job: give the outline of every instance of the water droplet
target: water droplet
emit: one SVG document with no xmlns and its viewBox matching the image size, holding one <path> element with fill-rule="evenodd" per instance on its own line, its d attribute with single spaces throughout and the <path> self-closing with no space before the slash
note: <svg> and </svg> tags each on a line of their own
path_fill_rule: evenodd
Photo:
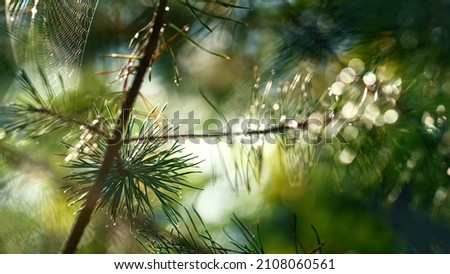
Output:
<svg viewBox="0 0 450 274">
<path fill-rule="evenodd" d="M 280 109 L 280 105 L 277 103 L 275 103 L 272 108 L 274 108 L 272 109 L 276 111 Z"/>
<path fill-rule="evenodd" d="M 343 149 L 339 156 L 339 160 L 341 161 L 341 163 L 348 165 L 346 164 L 351 164 L 356 157 L 356 152 L 351 149 L 347 147 Z"/>
<path fill-rule="evenodd" d="M 374 125 L 379 127 L 384 125 L 385 123 L 384 116 L 379 115 L 375 120 L 374 123 Z"/>
<path fill-rule="evenodd" d="M 433 128 L 434 126 L 435 121 L 433 117 L 431 117 L 431 115 L 427 112 L 426 111 L 423 115 L 422 120 L 423 124 L 428 128 Z"/>
<path fill-rule="evenodd" d="M 36 14 L 37 14 L 38 11 L 35 5 L 31 10 L 32 18 L 33 19 L 34 19 Z"/>
<path fill-rule="evenodd" d="M 372 72 L 368 72 L 363 76 L 363 80 L 365 84 L 365 85 L 370 86 L 374 84 L 375 84 L 376 80 L 376 75 Z"/>
<path fill-rule="evenodd" d="M 389 68 L 385 65 L 380 65 L 382 66 L 378 66 L 376 70 L 376 74 L 377 80 L 381 82 L 384 81 L 388 81 L 394 77 L 394 72 L 392 68 Z"/>
<path fill-rule="evenodd" d="M 320 134 L 324 126 L 324 116 L 322 113 L 318 112 L 314 112 L 309 116 L 307 121 L 308 123 L 308 132 L 314 134 Z"/>
<path fill-rule="evenodd" d="M 359 131 L 356 127 L 352 126 L 348 126 L 344 129 L 343 134 L 344 138 L 349 141 L 355 140 L 359 133 Z"/>
<path fill-rule="evenodd" d="M 353 82 L 356 76 L 356 72 L 351 68 L 347 68 L 349 67 L 342 69 L 339 76 L 340 81 L 341 81 L 346 84 Z"/>
<path fill-rule="evenodd" d="M 367 119 L 373 122 L 379 116 L 380 112 L 379 108 L 376 105 L 372 104 L 370 105 L 369 105 L 365 108 L 364 115 Z"/>
<path fill-rule="evenodd" d="M 395 123 L 398 119 L 398 112 L 396 110 L 392 109 L 390 109 L 385 112 L 383 116 L 384 120 L 387 124 L 391 124 Z"/>
<path fill-rule="evenodd" d="M 287 124 L 287 127 L 295 129 L 298 127 L 298 122 L 294 120 L 290 120 Z"/>
<path fill-rule="evenodd" d="M 402 81 L 401 77 L 398 77 L 398 76 L 394 78 L 392 82 L 392 86 L 393 85 L 397 87 L 400 87 L 402 83 Z"/>
<path fill-rule="evenodd" d="M 333 155 L 334 154 L 334 150 L 333 146 L 329 144 L 325 144 L 321 149 L 321 154 L 327 157 L 328 155 L 328 157 Z"/>
<path fill-rule="evenodd" d="M 384 85 L 382 88 L 383 93 L 387 94 L 388 95 L 392 94 L 394 91 L 394 90 L 396 87 L 392 85 Z"/>
<path fill-rule="evenodd" d="M 347 102 L 343 107 L 342 110 L 342 114 L 345 118 L 350 119 L 354 117 L 357 113 L 358 112 L 358 108 L 351 102 Z"/>
<path fill-rule="evenodd" d="M 168 6 L 166 6 L 165 9 L 165 11 L 170 11 L 170 7 Z"/>
<path fill-rule="evenodd" d="M 438 205 L 442 204 L 442 202 L 446 199 L 447 195 L 447 190 L 441 187 L 435 192 L 435 194 L 433 200 L 433 204 Z"/>
<path fill-rule="evenodd" d="M 343 94 L 345 86 L 346 85 L 342 82 L 338 81 L 338 82 L 333 83 L 330 89 L 330 92 L 333 94 L 338 96 Z"/>
<path fill-rule="evenodd" d="M 308 122 L 311 123 L 319 125 L 324 125 L 324 120 L 325 118 L 323 113 L 319 112 L 313 112 L 310 116 L 309 115 Z"/>
<path fill-rule="evenodd" d="M 398 198 L 400 193 L 398 190 L 394 190 L 392 191 L 391 191 L 387 198 L 390 203 L 391 203 L 395 202 Z"/>
<path fill-rule="evenodd" d="M 365 67 L 365 66 L 364 62 L 357 58 L 356 58 L 349 61 L 348 66 L 352 68 L 357 75 L 361 74 L 364 71 Z"/>
<path fill-rule="evenodd" d="M 387 95 L 392 96 L 398 96 L 400 92 L 400 88 L 392 84 L 389 85 L 384 85 L 382 88 L 382 92 Z"/>
</svg>

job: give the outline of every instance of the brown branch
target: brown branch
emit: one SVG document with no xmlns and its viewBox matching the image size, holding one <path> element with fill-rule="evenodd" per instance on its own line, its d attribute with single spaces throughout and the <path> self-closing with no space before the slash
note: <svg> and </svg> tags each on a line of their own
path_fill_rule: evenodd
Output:
<svg viewBox="0 0 450 274">
<path fill-rule="evenodd" d="M 101 197 L 101 193 L 106 184 L 106 180 L 122 146 L 123 130 L 129 120 L 131 112 L 149 66 L 153 55 L 157 49 L 160 34 L 163 24 L 163 20 L 168 0 L 160 0 L 157 10 L 154 16 L 154 24 L 150 35 L 144 48 L 144 56 L 139 61 L 138 67 L 136 69 L 136 74 L 132 84 L 122 105 L 121 112 L 116 122 L 116 126 L 112 134 L 112 138 L 108 139 L 108 146 L 101 166 L 97 174 L 96 179 L 87 196 L 84 206 L 79 213 L 70 233 L 61 251 L 63 253 L 74 253 L 76 250 L 84 231 L 91 219 L 98 202 Z"/>
</svg>

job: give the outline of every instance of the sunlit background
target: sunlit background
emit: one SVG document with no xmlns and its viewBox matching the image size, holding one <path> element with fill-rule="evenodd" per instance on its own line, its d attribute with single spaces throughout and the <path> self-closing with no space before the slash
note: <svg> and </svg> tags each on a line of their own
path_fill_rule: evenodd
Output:
<svg viewBox="0 0 450 274">
<path fill-rule="evenodd" d="M 315 122 L 299 134 L 294 130 L 262 136 L 250 146 L 240 143 L 246 136 L 236 135 L 231 138 L 180 140 L 185 152 L 197 156 L 199 173 L 188 175 L 187 182 L 203 190 L 186 189 L 180 194 L 181 203 L 187 208 L 196 210 L 217 241 L 229 246 L 227 234 L 240 238 L 239 227 L 230 220 L 236 215 L 256 237 L 260 237 L 267 253 L 321 252 L 328 253 L 450 253 L 450 205 L 448 195 L 450 179 L 450 132 L 448 118 L 450 106 L 450 0 L 413 1 L 407 0 L 385 1 L 264 1 L 226 1 L 250 9 L 230 8 L 218 5 L 206 7 L 211 12 L 234 20 L 203 17 L 211 32 L 179 1 L 172 1 L 165 20 L 179 26 L 190 25 L 189 34 L 203 49 L 186 40 L 167 26 L 166 40 L 175 37 L 155 62 L 150 80 L 146 80 L 137 104 L 141 112 L 150 111 L 149 106 L 165 107 L 164 116 L 171 120 L 177 111 L 180 117 L 188 117 L 191 111 L 200 122 L 194 128 L 197 133 L 204 132 L 205 121 L 213 118 L 225 124 L 232 118 L 271 118 L 278 124 L 290 123 L 293 128 L 309 119 Z M 0 128 L 1 163 L 0 196 L 0 253 L 57 253 L 66 237 L 75 218 L 79 205 L 68 205 L 68 194 L 64 192 L 69 183 L 62 178 L 72 173 L 64 159 L 68 149 L 61 143 L 64 134 L 62 130 L 37 138 L 24 138 L 18 133 L 11 134 Z M 114 80 L 127 59 L 111 58 L 109 54 L 132 54 L 128 46 L 131 38 L 151 20 L 153 1 L 100 0 L 82 59 L 78 92 L 71 102 L 81 117 L 91 105 L 120 99 L 123 82 Z M 135 229 L 149 226 L 163 233 L 172 230 L 168 222 L 138 217 L 132 224 L 124 218 L 111 222 L 105 211 L 98 211 L 83 238 L 78 252 L 91 253 L 141 253 L 146 251 L 136 239 L 142 239 Z M 0 49 L 1 74 L 0 79 L 2 106 L 19 96 L 14 80 L 16 69 L 5 19 L 2 15 Z M 229 61 L 217 54 L 229 56 Z"/>
</svg>

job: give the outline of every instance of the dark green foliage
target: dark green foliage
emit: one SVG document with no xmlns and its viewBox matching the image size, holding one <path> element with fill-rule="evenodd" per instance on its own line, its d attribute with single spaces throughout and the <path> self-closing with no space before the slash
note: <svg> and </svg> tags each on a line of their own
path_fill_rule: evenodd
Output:
<svg viewBox="0 0 450 274">
<path fill-rule="evenodd" d="M 259 254 L 264 253 L 264 249 L 260 240 L 255 239 L 255 235 L 235 216 L 231 219 L 238 232 L 238 236 L 232 236 L 225 231 L 223 233 L 228 237 L 228 243 L 216 240 L 209 230 L 196 210 L 193 208 L 193 215 L 186 210 L 186 215 L 181 226 L 174 226 L 168 231 L 156 231 L 152 229 L 144 229 L 140 230 L 143 242 L 141 241 L 142 245 L 150 252 L 161 254 L 237 254 Z"/>
<path fill-rule="evenodd" d="M 231 226 L 223 229 L 221 233 L 217 234 L 210 230 L 203 220 L 199 213 L 193 208 L 192 213 L 185 209 L 184 219 L 181 225 L 171 226 L 167 231 L 158 231 L 152 228 L 150 223 L 147 227 L 138 231 L 141 236 L 140 242 L 146 250 L 153 253 L 162 254 L 262 254 L 266 253 L 264 246 L 264 236 L 261 234 L 259 222 L 251 226 L 247 225 L 239 218 L 234 213 L 231 219 Z M 298 232 L 296 226 L 298 221 L 295 214 L 292 218 L 282 224 L 283 226 L 292 225 L 292 245 L 298 255 L 300 252 L 307 253 L 298 237 Z M 321 248 L 325 243 L 321 242 L 316 229 L 312 226 L 318 241 L 317 247 L 311 249 L 308 253 L 321 253 Z"/>
<path fill-rule="evenodd" d="M 109 221 L 139 229 L 139 241 L 147 251 L 158 253 L 253 253 L 280 252 L 448 252 L 449 243 L 450 139 L 448 113 L 450 106 L 450 38 L 449 0 L 415 1 L 216 1 L 169 1 L 170 9 L 158 23 L 164 28 L 156 40 L 148 41 L 155 23 L 153 16 L 158 1 L 127 2 L 111 0 L 98 15 L 99 21 L 94 23 L 84 65 L 86 74 L 119 69 L 116 79 L 82 77 L 83 81 L 77 91 L 67 87 L 67 73 L 50 70 L 65 60 L 47 63 L 44 59 L 23 61 L 27 53 L 21 52 L 18 64 L 22 69 L 6 98 L 18 97 L 0 107 L 0 207 L 15 191 L 13 184 L 21 175 L 50 169 L 55 190 L 65 185 L 70 202 L 84 209 L 105 163 L 112 163 L 93 212 L 107 211 Z M 201 170 L 195 154 L 184 153 L 184 146 L 176 140 L 188 136 L 208 136 L 191 132 L 178 135 L 165 120 L 163 111 L 155 107 L 161 100 L 180 102 L 180 108 L 195 108 L 206 120 L 213 109 L 221 119 L 244 117 L 259 121 L 236 132 L 218 132 L 211 135 L 227 143 L 231 156 L 227 158 L 226 144 L 212 158 L 221 165 L 211 167 L 214 171 Z M 197 202 L 204 189 L 219 187 L 225 181 L 244 202 L 219 215 L 228 214 L 219 226 L 201 215 L 202 207 L 187 211 L 184 204 Z M 152 85 L 137 84 L 130 108 L 122 109 L 149 43 L 156 47 L 145 70 L 150 68 Z M 11 34 L 0 43 L 13 39 L 13 45 L 32 39 L 20 23 L 31 24 L 30 18 L 16 21 Z M 123 62 L 118 58 L 97 61 L 98 55 L 112 52 L 130 58 Z M 286 211 L 295 213 L 289 230 L 279 225 Z M 0 63 L 7 75 L 12 75 L 11 59 L 1 56 Z M 30 43 L 13 49 L 30 53 L 42 51 Z M 83 53 L 81 49 L 71 61 L 77 69 Z M 120 147 L 116 157 L 104 158 L 118 143 Z M 1 217 L 14 215 L 14 209 L 0 210 Z M 132 56 L 127 56 L 126 45 L 136 46 Z M 263 126 L 263 119 L 273 119 L 270 129 Z M 257 138 L 259 142 L 246 145 L 240 141 Z M 57 37 L 61 30 L 56 25 L 49 28 Z M 226 193 L 220 193 L 219 202 L 228 203 Z M 31 140 L 37 142 L 22 148 L 19 143 Z M 31 33 L 40 37 L 46 33 L 45 26 L 39 32 Z M 14 10 L 19 18 L 29 14 Z M 173 72 L 177 88 L 168 77 Z M 7 236 L 0 235 L 0 243 L 7 242 Z M 193 149 L 200 153 L 204 146 L 199 145 Z M 91 19 L 95 9 L 90 9 L 87 19 Z M 203 110 L 203 100 L 210 106 Z M 111 86 L 99 84 L 112 81 Z M 44 156 L 32 157 L 44 151 Z"/>
</svg>

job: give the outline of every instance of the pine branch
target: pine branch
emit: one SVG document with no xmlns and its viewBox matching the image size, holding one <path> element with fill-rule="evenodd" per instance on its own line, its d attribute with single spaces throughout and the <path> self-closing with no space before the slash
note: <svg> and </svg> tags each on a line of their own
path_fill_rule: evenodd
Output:
<svg viewBox="0 0 450 274">
<path fill-rule="evenodd" d="M 40 109 L 36 109 L 36 112 L 48 116 L 57 120 L 63 123 L 71 124 L 74 125 L 79 126 L 90 131 L 95 133 L 101 136 L 107 137 L 107 132 L 104 131 L 101 126 L 88 124 L 81 120 L 76 119 L 76 118 L 65 116 L 50 109 L 42 108 L 38 108 Z"/>
<path fill-rule="evenodd" d="M 145 141 L 138 142 L 123 145 L 112 169 L 109 174 L 107 183 L 102 191 L 101 198 L 97 206 L 96 210 L 104 209 L 111 214 L 111 221 L 115 222 L 117 217 L 125 215 L 126 219 L 132 220 L 142 213 L 147 214 L 149 218 L 155 217 L 153 199 L 158 200 L 168 218 L 178 223 L 180 215 L 175 205 L 181 205 L 175 197 L 179 197 L 183 187 L 196 188 L 185 182 L 185 176 L 196 171 L 190 169 L 195 167 L 196 163 L 191 162 L 195 157 L 190 154 L 180 156 L 181 149 L 177 143 L 168 146 L 166 140 Z M 85 148 L 76 151 L 77 155 L 67 167 L 75 171 L 64 178 L 76 183 L 76 185 L 66 190 L 71 193 L 71 204 L 83 201 L 94 181 L 98 170 L 102 164 L 107 147 L 105 140 L 100 140 L 96 143 L 95 150 L 90 151 Z M 157 134 L 170 130 L 166 127 L 156 127 L 152 124 L 136 125 L 137 118 L 132 117 L 124 133 L 125 137 L 130 136 L 136 126 L 140 126 L 140 133 L 151 132 Z"/>
<path fill-rule="evenodd" d="M 260 237 L 259 224 L 256 232 L 258 237 L 255 239 L 255 235 L 249 227 L 234 214 L 230 220 L 233 224 L 233 233 L 229 233 L 224 228 L 221 233 L 229 240 L 224 242 L 217 239 L 217 235 L 208 227 L 196 209 L 192 206 L 192 212 L 185 209 L 186 217 L 182 222 L 180 226 L 173 226 L 168 234 L 166 232 L 159 231 L 150 225 L 138 232 L 140 236 L 138 240 L 142 247 L 149 252 L 160 254 L 264 254 L 263 244 Z"/>
<path fill-rule="evenodd" d="M 276 134 L 280 134 L 284 133 L 289 130 L 304 129 L 308 128 L 308 121 L 303 121 L 305 122 L 299 123 L 295 128 L 291 125 L 287 124 L 283 124 L 278 126 L 260 130 L 252 130 L 240 132 L 233 132 L 229 131 L 225 132 L 209 133 L 190 133 L 170 134 L 166 134 L 146 136 L 142 136 L 125 139 L 124 142 L 126 144 L 137 141 L 141 141 L 146 140 L 146 141 L 161 140 L 169 140 L 192 139 L 220 138 L 240 136 L 244 135 L 248 136 L 257 135 Z"/>
<path fill-rule="evenodd" d="M 122 105 L 121 112 L 116 122 L 116 126 L 112 135 L 112 138 L 108 139 L 108 145 L 103 162 L 99 170 L 94 184 L 89 191 L 84 207 L 80 212 L 76 221 L 62 249 L 61 253 L 74 253 L 89 222 L 100 198 L 101 192 L 105 186 L 107 178 L 123 144 L 122 139 L 124 127 L 128 122 L 130 118 L 132 108 L 138 95 L 148 69 L 151 63 L 152 57 L 157 49 L 165 12 L 168 0 L 160 0 L 157 10 L 154 16 L 154 23 L 151 34 L 149 36 L 144 51 L 144 56 L 139 61 L 134 80 Z"/>
<path fill-rule="evenodd" d="M 2 127 L 8 132 L 12 132 L 18 130 L 23 130 L 28 134 L 34 137 L 42 136 L 59 128 L 74 125 L 107 138 L 107 133 L 101 125 L 91 124 L 83 120 L 75 118 L 67 109 L 63 109 L 53 102 L 60 100 L 64 100 L 64 93 L 56 94 L 53 91 L 44 72 L 40 70 L 40 74 L 41 80 L 46 91 L 46 97 L 41 95 L 25 71 L 20 71 L 18 77 L 20 85 L 26 97 L 21 98 L 20 102 L 4 106 L 0 106 L 0 127 Z"/>
</svg>

